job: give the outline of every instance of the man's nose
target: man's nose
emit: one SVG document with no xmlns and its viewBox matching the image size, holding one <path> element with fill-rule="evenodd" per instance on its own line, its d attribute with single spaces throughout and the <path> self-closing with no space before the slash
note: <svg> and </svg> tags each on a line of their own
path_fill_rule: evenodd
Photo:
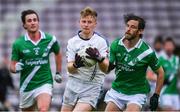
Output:
<svg viewBox="0 0 180 112">
<path fill-rule="evenodd" d="M 128 27 L 126 27 L 126 32 L 129 32 L 130 30 L 130 28 Z"/>
<path fill-rule="evenodd" d="M 85 22 L 85 26 L 88 26 L 88 24 L 89 23 Z"/>
</svg>

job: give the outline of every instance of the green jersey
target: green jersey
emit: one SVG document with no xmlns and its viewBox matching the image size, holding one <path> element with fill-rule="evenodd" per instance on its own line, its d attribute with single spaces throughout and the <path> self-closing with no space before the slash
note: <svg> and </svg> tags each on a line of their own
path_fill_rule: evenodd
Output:
<svg viewBox="0 0 180 112">
<path fill-rule="evenodd" d="M 178 94 L 177 83 L 177 73 L 179 66 L 179 57 L 174 55 L 172 55 L 172 56 L 168 58 L 168 56 L 164 53 L 159 59 L 162 66 L 164 70 L 165 74 L 165 80 L 168 80 L 170 83 L 165 89 L 163 93 L 172 94 Z"/>
<path fill-rule="evenodd" d="M 48 83 L 52 84 L 53 82 L 50 66 L 49 61 L 49 55 L 52 51 L 53 52 L 58 55 L 60 47 L 55 37 L 56 36 L 49 35 L 51 34 L 44 33 L 40 31 L 41 35 L 41 37 L 39 41 L 35 43 L 29 37 L 27 33 L 25 35 L 21 36 L 13 43 L 12 50 L 12 55 L 11 60 L 20 62 L 24 64 L 23 69 L 20 74 L 20 91 L 29 91 L 34 89 L 46 83 Z"/>
<path fill-rule="evenodd" d="M 146 71 L 149 65 L 151 67 L 153 71 L 156 71 L 160 66 L 157 56 L 156 56 L 154 51 L 141 39 L 138 42 L 133 48 L 129 49 L 126 48 L 123 42 L 123 38 L 121 39 L 117 39 L 111 44 L 110 51 L 110 62 L 115 64 L 116 66 L 115 70 L 116 78 L 113 82 L 112 84 L 112 88 L 117 91 L 126 94 L 130 95 L 132 94 L 147 93 L 150 91 L 150 87 L 148 82 L 146 78 Z"/>
</svg>

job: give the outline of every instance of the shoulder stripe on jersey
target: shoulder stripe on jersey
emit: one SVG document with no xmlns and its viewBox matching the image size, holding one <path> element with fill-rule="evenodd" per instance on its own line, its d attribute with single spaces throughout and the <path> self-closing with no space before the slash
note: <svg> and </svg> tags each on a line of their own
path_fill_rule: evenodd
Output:
<svg viewBox="0 0 180 112">
<path fill-rule="evenodd" d="M 21 87 L 20 88 L 20 92 L 23 92 L 26 88 L 29 83 L 33 77 L 40 68 L 40 66 L 35 66 L 33 70 L 32 71 L 24 81 Z"/>
<path fill-rule="evenodd" d="M 153 51 L 150 47 L 149 49 L 145 51 L 139 55 L 138 54 L 137 58 L 139 61 L 141 60 L 153 52 Z M 132 62 L 134 61 L 130 61 L 128 64 L 132 66 L 136 65 L 135 64 L 135 63 Z"/>
<path fill-rule="evenodd" d="M 56 37 L 54 35 L 53 37 L 49 44 L 48 44 L 46 52 L 43 53 L 42 57 L 46 57 L 48 54 L 52 46 L 56 41 Z"/>
<path fill-rule="evenodd" d="M 108 47 L 109 47 L 109 40 L 108 42 L 107 37 L 104 36 L 97 32 L 94 32 L 94 33 L 105 40 Z"/>
</svg>

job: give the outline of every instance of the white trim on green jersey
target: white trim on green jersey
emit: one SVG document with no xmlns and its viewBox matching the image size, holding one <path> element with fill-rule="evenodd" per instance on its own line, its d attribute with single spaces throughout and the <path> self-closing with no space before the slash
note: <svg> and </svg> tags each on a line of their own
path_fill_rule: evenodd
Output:
<svg viewBox="0 0 180 112">
<path fill-rule="evenodd" d="M 138 61 L 140 61 L 144 58 L 154 52 L 153 51 L 150 47 L 149 49 L 146 50 L 142 53 L 137 56 Z M 132 66 L 136 65 L 134 64 L 136 63 L 133 63 L 133 60 L 128 63 L 128 64 Z"/>
<path fill-rule="evenodd" d="M 42 66 L 35 66 L 31 73 L 30 73 L 23 83 L 20 89 L 20 91 L 22 91 L 23 92 L 33 77 L 40 68 Z M 56 41 L 56 37 L 54 35 L 51 41 L 50 41 L 47 47 L 47 50 L 43 53 L 42 57 L 46 57 L 49 53 L 50 50 L 52 46 Z M 42 37 L 45 38 L 45 37 L 46 36 Z"/>
<path fill-rule="evenodd" d="M 159 58 L 163 68 L 165 72 L 165 80 L 168 80 L 170 82 L 166 87 L 163 92 L 163 94 L 178 94 L 177 83 L 177 75 L 178 69 L 180 66 L 179 57 L 175 55 L 171 55 L 170 58 L 164 51 L 163 53 Z"/>
<path fill-rule="evenodd" d="M 118 38 L 112 42 L 110 49 L 110 62 L 115 64 L 116 65 L 115 69 L 116 79 L 113 81 L 112 86 L 113 89 L 119 92 L 121 92 L 125 94 L 129 94 L 129 95 L 141 93 L 145 94 L 149 92 L 150 91 L 150 87 L 146 78 L 146 71 L 149 65 L 151 67 L 153 71 L 155 71 L 160 68 L 160 65 L 157 57 L 155 53 L 149 45 L 141 39 L 140 39 L 134 47 L 130 49 L 127 49 L 123 42 L 124 36 L 122 39 Z"/>
<path fill-rule="evenodd" d="M 46 57 L 49 53 L 50 50 L 52 46 L 56 41 L 56 37 L 54 35 L 53 37 L 49 44 L 48 44 L 46 52 L 43 53 L 42 57 Z"/>
<path fill-rule="evenodd" d="M 52 53 L 56 54 L 59 53 L 60 49 L 60 47 L 57 40 L 55 36 L 40 31 L 41 35 L 40 41 L 36 42 L 38 43 L 33 43 L 33 42 L 29 37 L 27 33 L 24 35 L 23 35 L 16 39 L 17 40 L 13 43 L 12 50 L 12 55 L 11 60 L 16 61 L 21 61 L 24 65 L 23 69 L 20 74 L 20 85 L 21 91 L 28 92 L 26 91 L 30 91 L 36 88 L 41 86 L 41 85 L 49 83 L 49 84 L 53 84 L 52 74 L 51 71 L 49 57 L 50 53 L 54 52 Z"/>
<path fill-rule="evenodd" d="M 31 72 L 28 76 L 27 78 L 26 76 L 26 78 L 22 84 L 20 88 L 20 92 L 24 92 L 25 89 L 29 83 L 36 73 L 40 68 L 42 66 L 35 66 Z"/>
<path fill-rule="evenodd" d="M 45 39 L 46 38 L 44 32 L 43 32 L 39 30 L 41 36 L 39 40 L 36 42 L 32 41 L 29 36 L 27 32 L 25 35 L 25 41 L 30 41 L 35 45 L 36 45 L 42 40 L 40 39 Z"/>
<path fill-rule="evenodd" d="M 124 45 L 123 40 L 125 37 L 126 36 L 122 37 L 122 40 L 121 38 L 118 44 L 124 46 L 128 52 L 129 52 L 135 49 L 136 48 L 140 48 L 140 46 L 141 46 L 143 42 L 142 43 L 142 39 L 139 39 L 139 40 L 134 47 L 133 47 L 129 49 Z"/>
</svg>

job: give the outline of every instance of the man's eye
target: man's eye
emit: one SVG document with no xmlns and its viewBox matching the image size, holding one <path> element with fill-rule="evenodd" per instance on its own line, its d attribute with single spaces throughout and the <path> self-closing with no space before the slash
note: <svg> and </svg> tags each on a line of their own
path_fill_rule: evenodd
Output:
<svg viewBox="0 0 180 112">
<path fill-rule="evenodd" d="M 30 19 L 28 19 L 27 22 L 32 22 L 32 20 Z"/>
<path fill-rule="evenodd" d="M 35 22 L 38 20 L 35 18 L 32 20 Z"/>
</svg>

